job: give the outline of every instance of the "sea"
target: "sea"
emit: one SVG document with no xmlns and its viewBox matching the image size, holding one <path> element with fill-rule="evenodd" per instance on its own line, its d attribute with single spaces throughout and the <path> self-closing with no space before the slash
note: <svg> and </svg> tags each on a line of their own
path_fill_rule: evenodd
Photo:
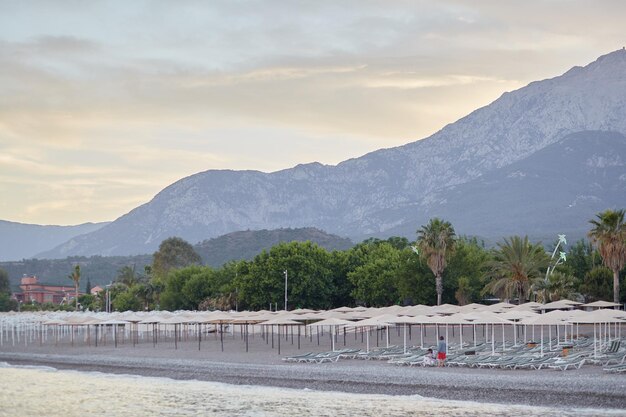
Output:
<svg viewBox="0 0 626 417">
<path fill-rule="evenodd" d="M 174 416 L 388 416 L 522 416 L 526 417 L 571 416 L 613 416 L 624 415 L 624 410 L 557 408 L 479 403 L 460 401 L 437 400 L 414 395 L 408 396 L 377 395 L 238 385 L 192 380 L 183 381 L 166 378 L 60 370 L 46 367 L 14 366 L 0 362 L 0 416 L 15 417 L 70 417 L 105 416 L 109 417 Z"/>
</svg>

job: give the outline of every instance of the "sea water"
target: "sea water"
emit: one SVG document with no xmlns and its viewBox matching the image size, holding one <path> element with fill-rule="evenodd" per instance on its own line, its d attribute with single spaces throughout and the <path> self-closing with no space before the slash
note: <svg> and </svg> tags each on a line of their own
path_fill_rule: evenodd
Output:
<svg viewBox="0 0 626 417">
<path fill-rule="evenodd" d="M 29 416 L 53 417 L 118 416 L 130 417 L 151 416 L 393 416 L 521 416 L 526 417 L 624 415 L 622 410 L 572 409 L 477 403 L 428 399 L 418 396 L 397 396 L 362 394 L 234 385 L 202 381 L 184 381 L 162 378 L 59 370 L 41 367 L 14 367 L 7 364 L 0 364 L 0 416 L 14 417 Z"/>
</svg>

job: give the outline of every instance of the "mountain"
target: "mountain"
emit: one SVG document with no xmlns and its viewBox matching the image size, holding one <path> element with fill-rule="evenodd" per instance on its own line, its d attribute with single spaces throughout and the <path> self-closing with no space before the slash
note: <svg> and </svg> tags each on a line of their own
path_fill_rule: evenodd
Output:
<svg viewBox="0 0 626 417">
<path fill-rule="evenodd" d="M 153 251 L 163 239 L 176 235 L 193 242 L 237 230 L 313 226 L 337 234 L 354 238 L 388 235 L 409 222 L 441 215 L 442 206 L 429 204 L 452 187 L 465 184 L 522 160 L 575 132 L 594 131 L 609 131 L 626 134 L 626 51 L 622 49 L 603 56 L 584 67 L 575 67 L 558 77 L 532 83 L 516 91 L 504 94 L 488 106 L 481 108 L 425 139 L 394 148 L 379 150 L 334 166 L 311 163 L 276 172 L 213 170 L 192 175 L 165 188 L 150 201 L 99 230 L 73 239 L 49 252 L 47 256 L 132 254 Z M 497 200 L 480 202 L 486 209 L 476 211 L 475 224 L 481 224 L 480 236 L 497 238 L 514 232 L 518 228 L 506 225 L 496 227 L 488 220 L 509 209 Z M 448 199 L 446 213 L 461 214 L 469 209 Z M 579 203 L 572 211 L 579 211 L 578 218 L 591 218 L 594 214 Z M 541 232 L 547 235 L 557 233 L 561 228 L 553 225 Z M 566 225 L 582 232 L 587 223 Z M 538 203 L 523 198 L 523 207 Z M 552 210 L 559 211 L 561 202 L 554 201 Z M 618 205 L 626 206 L 626 196 L 622 195 Z M 528 231 L 535 227 L 533 223 L 521 225 Z M 402 208 L 413 207 L 417 212 L 408 213 Z M 413 237 L 419 222 L 407 236 Z M 457 227 L 457 233 L 466 234 L 465 230 Z"/>
<path fill-rule="evenodd" d="M 66 226 L 44 225 L 26 224 L 0 220 L 0 261 L 17 260 L 32 257 L 41 251 L 49 249 L 61 244 L 76 236 L 95 231 L 108 224 L 108 222 L 100 223 L 87 223 L 74 226 Z"/>
<path fill-rule="evenodd" d="M 268 250 L 273 246 L 283 242 L 297 241 L 301 242 L 310 241 L 328 250 L 343 250 L 348 249 L 354 245 L 349 239 L 329 234 L 315 228 L 300 228 L 298 229 L 283 229 L 250 231 L 252 230 L 234 232 L 196 244 L 194 248 L 205 264 L 218 267 L 231 260 L 252 259 L 263 250 Z"/>
<path fill-rule="evenodd" d="M 406 235 L 415 232 L 415 224 L 424 224 L 429 219 L 414 213 L 437 213 L 468 235 L 483 235 L 485 230 L 490 230 L 493 237 L 499 238 L 514 234 L 529 235 L 548 244 L 556 239 L 556 232 L 565 233 L 572 242 L 584 237 L 589 228 L 589 222 L 595 214 L 608 208 L 623 208 L 626 204 L 626 136 L 617 132 L 585 131 L 571 134 L 523 159 L 485 174 L 469 182 L 437 191 L 421 202 L 398 207 L 393 212 L 385 211 L 377 215 L 386 219 L 411 219 L 387 232 L 391 234 Z"/>
</svg>

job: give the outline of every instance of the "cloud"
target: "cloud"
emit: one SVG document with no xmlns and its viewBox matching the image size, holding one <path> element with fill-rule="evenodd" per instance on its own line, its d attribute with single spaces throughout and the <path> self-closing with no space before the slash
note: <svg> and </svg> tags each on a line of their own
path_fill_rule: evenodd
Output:
<svg viewBox="0 0 626 417">
<path fill-rule="evenodd" d="M 33 208 L 23 211 L 18 205 L 0 204 L 0 217 L 29 221 L 74 223 L 115 218 L 183 176 L 213 168 L 277 170 L 303 162 L 335 163 L 379 148 L 398 145 L 427 136 L 506 92 L 538 79 L 554 76 L 623 45 L 626 3 L 613 1 L 587 2 L 531 1 L 527 2 L 401 1 L 394 2 L 359 0 L 340 2 L 226 1 L 192 2 L 0 2 L 0 189 Z M 81 210 L 67 207 L 75 196 L 81 197 Z"/>
</svg>

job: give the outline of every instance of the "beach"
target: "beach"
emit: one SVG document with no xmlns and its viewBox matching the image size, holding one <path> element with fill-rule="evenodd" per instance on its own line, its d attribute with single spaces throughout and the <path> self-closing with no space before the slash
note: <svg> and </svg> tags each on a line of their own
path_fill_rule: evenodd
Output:
<svg viewBox="0 0 626 417">
<path fill-rule="evenodd" d="M 221 351 L 222 340 L 213 334 L 200 343 L 191 336 L 178 341 L 162 340 L 155 344 L 145 338 L 133 344 L 129 339 L 119 340 L 116 347 L 111 340 L 97 347 L 83 338 L 71 342 L 66 338 L 59 342 L 30 340 L 14 344 L 6 342 L 0 349 L 0 360 L 12 365 L 44 366 L 64 370 L 170 378 L 176 380 L 212 381 L 236 385 L 246 385 L 366 394 L 380 394 L 396 396 L 416 395 L 436 399 L 517 405 L 609 409 L 626 411 L 626 376 L 607 374 L 598 366 L 584 366 L 578 370 L 559 371 L 551 370 L 502 370 L 498 369 L 401 367 L 383 361 L 350 359 L 341 359 L 334 363 L 310 364 L 287 363 L 281 359 L 286 356 L 305 352 L 329 350 L 327 335 L 318 346 L 316 338 L 300 338 L 301 348 L 297 349 L 297 336 L 294 341 L 288 336 L 282 338 L 281 355 L 277 354 L 277 340 L 273 347 L 268 339 L 262 339 L 259 334 L 249 339 L 248 352 L 240 334 L 227 334 L 223 339 L 225 351 Z M 346 346 L 362 347 L 361 340 L 349 335 L 346 339 Z M 390 343 L 402 344 L 401 333 L 392 332 Z M 337 342 L 343 347 L 343 339 L 339 337 Z"/>
</svg>

